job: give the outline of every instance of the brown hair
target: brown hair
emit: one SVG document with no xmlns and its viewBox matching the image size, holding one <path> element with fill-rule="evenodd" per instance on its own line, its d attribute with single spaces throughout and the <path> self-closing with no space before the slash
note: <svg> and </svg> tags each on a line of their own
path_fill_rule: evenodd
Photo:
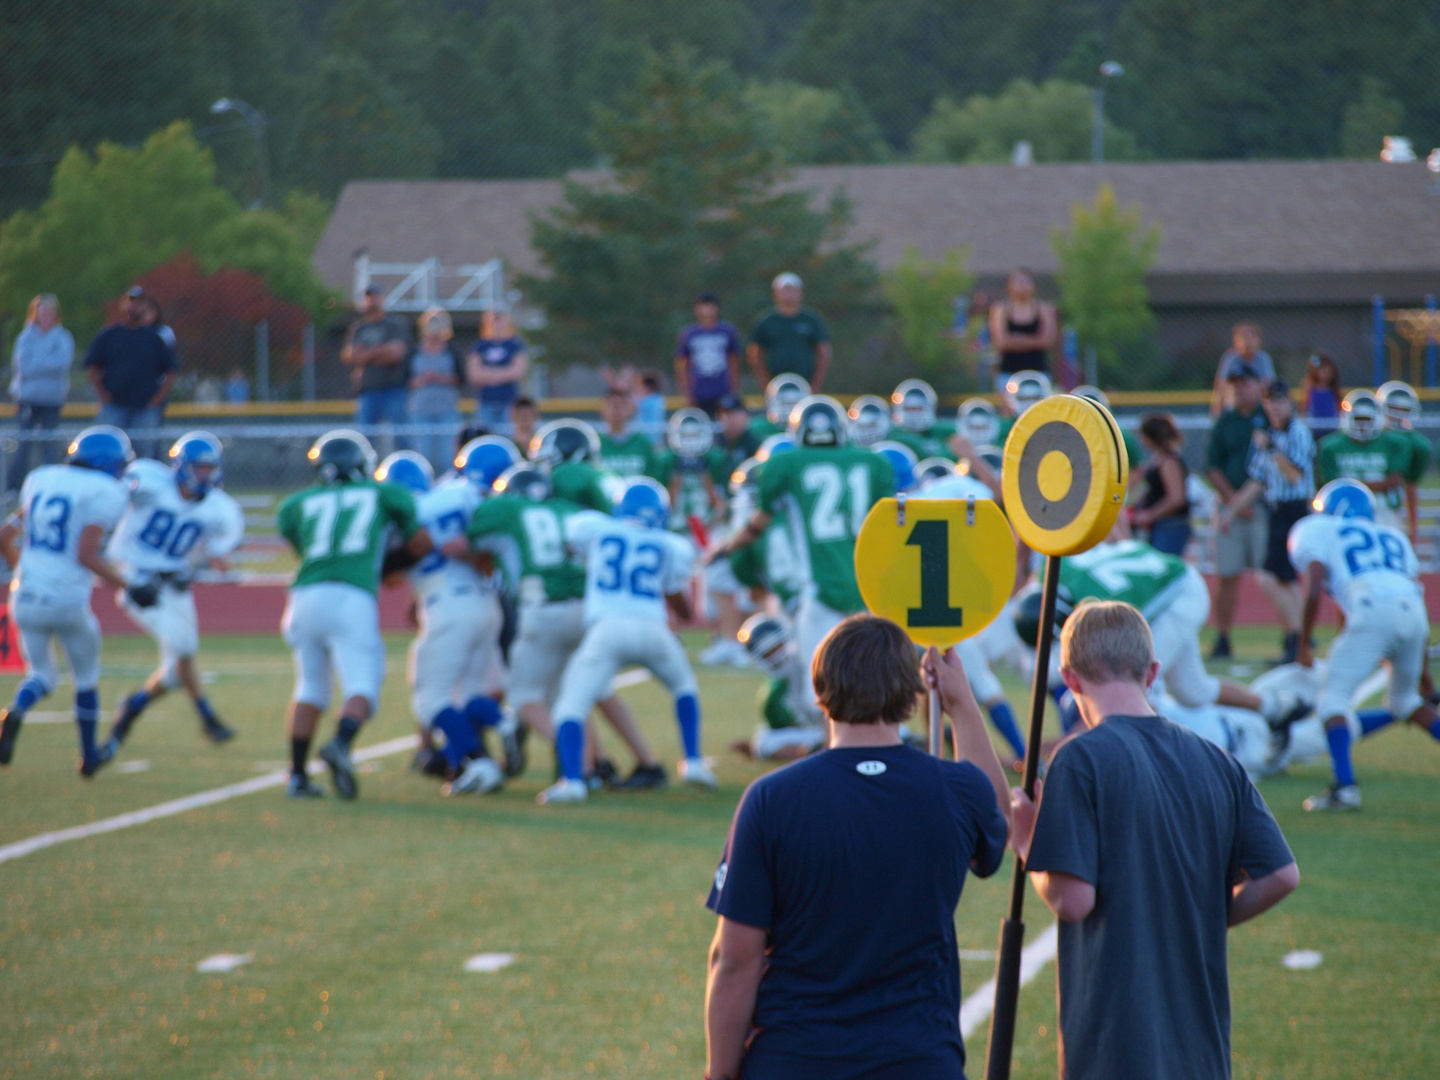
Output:
<svg viewBox="0 0 1440 1080">
<path fill-rule="evenodd" d="M 871 615 L 856 615 L 844 620 L 823 639 L 812 662 L 812 676 L 818 703 L 833 721 L 858 724 L 883 723 L 899 724 L 913 713 L 917 697 L 925 688 L 919 673 L 919 660 L 915 647 L 895 622 Z"/>
<path fill-rule="evenodd" d="M 1134 606 L 1120 601 L 1088 602 L 1081 603 L 1067 618 L 1061 632 L 1061 666 L 1072 671 L 1087 682 L 1102 683 L 1129 680 L 1143 685 L 1154 660 L 1153 641 L 1148 623 Z"/>
<path fill-rule="evenodd" d="M 1338 366 L 1334 359 L 1322 353 L 1315 353 L 1310 358 L 1300 385 L 1303 397 L 1308 402 L 1309 393 L 1318 387 L 1324 386 L 1331 389 L 1337 400 L 1343 399 L 1345 393 L 1341 384 Z M 1329 381 L 1322 381 L 1321 374 L 1328 371 Z"/>
<path fill-rule="evenodd" d="M 1140 433 L 1153 446 L 1164 451 L 1173 453 L 1183 441 L 1183 437 L 1170 416 L 1163 413 L 1153 413 L 1146 416 L 1140 424 Z"/>
</svg>

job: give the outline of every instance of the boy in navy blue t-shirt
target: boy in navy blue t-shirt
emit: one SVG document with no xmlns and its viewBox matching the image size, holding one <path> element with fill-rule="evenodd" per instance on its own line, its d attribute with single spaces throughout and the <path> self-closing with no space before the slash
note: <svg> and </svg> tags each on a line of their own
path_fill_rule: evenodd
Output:
<svg viewBox="0 0 1440 1080">
<path fill-rule="evenodd" d="M 954 915 L 968 869 L 987 877 L 1001 864 L 1008 832 L 1009 798 L 1006 780 L 957 656 L 931 651 L 918 671 L 913 646 L 894 622 L 858 615 L 839 624 L 817 651 L 814 680 L 819 701 L 831 720 L 831 748 L 754 781 L 739 805 L 707 905 L 720 915 L 707 990 L 708 1075 L 713 1078 L 904 1078 L 908 1080 L 961 1080 L 965 1054 L 958 1022 L 961 997 Z M 955 728 L 959 762 L 938 760 L 902 744 L 898 732 L 927 681 L 937 686 Z"/>
</svg>

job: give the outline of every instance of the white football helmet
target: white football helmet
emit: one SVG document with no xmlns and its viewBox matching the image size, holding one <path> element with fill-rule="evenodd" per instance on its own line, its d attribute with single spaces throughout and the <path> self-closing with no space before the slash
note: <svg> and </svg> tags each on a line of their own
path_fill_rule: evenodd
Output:
<svg viewBox="0 0 1440 1080">
<path fill-rule="evenodd" d="M 922 379 L 907 379 L 897 386 L 891 396 L 894 425 L 908 431 L 921 432 L 929 430 L 935 423 L 938 398 L 933 388 Z"/>
</svg>

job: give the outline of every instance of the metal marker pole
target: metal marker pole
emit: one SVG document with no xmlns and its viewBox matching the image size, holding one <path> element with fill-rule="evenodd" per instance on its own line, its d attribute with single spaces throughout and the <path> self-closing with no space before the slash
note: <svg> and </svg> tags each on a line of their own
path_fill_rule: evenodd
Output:
<svg viewBox="0 0 1440 1080">
<path fill-rule="evenodd" d="M 996 972 L 996 994 L 989 1035 L 986 1080 L 1009 1080 L 1019 994 L 1021 957 L 1025 932 L 1023 911 L 1026 883 L 1025 863 L 1016 857 L 1008 914 L 1002 921 Z M 1030 725 L 1023 781 L 1024 792 L 1033 800 L 1034 796 L 1048 688 L 1048 680 L 1061 561 L 1061 556 L 1050 555 L 1046 561 L 1032 691 Z"/>
<path fill-rule="evenodd" d="M 932 756 L 938 757 L 942 756 L 942 716 L 940 698 L 938 691 L 931 689 L 929 693 L 929 751 Z"/>
</svg>

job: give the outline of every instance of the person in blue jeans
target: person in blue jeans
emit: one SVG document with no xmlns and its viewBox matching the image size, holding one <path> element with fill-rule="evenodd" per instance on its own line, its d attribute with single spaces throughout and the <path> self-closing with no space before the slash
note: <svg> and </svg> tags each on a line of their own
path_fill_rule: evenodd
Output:
<svg viewBox="0 0 1440 1080">
<path fill-rule="evenodd" d="M 509 311 L 502 307 L 496 307 L 482 313 L 480 337 L 467 357 L 467 375 L 469 383 L 478 389 L 477 421 L 489 431 L 507 436 L 511 434 L 510 407 L 520 393 L 520 385 L 528 371 L 528 352 L 526 342 L 516 335 Z"/>
<path fill-rule="evenodd" d="M 178 361 L 174 350 L 148 322 L 152 305 L 142 286 L 134 286 L 126 294 L 124 321 L 106 327 L 91 341 L 83 364 L 101 402 L 96 424 L 115 426 L 127 432 L 156 429 L 161 425 L 163 406 L 177 373 Z M 156 456 L 152 439 L 135 443 L 134 451 L 146 456 Z"/>
<path fill-rule="evenodd" d="M 385 311 L 383 291 L 378 285 L 371 284 L 365 289 L 359 308 L 361 317 L 349 328 L 340 355 L 341 362 L 350 368 L 356 392 L 356 420 L 363 428 L 384 423 L 402 424 L 408 421 L 409 397 L 407 361 L 411 350 L 411 335 L 407 319 Z M 398 436 L 395 441 L 396 448 L 409 448 L 409 440 Z"/>
</svg>

